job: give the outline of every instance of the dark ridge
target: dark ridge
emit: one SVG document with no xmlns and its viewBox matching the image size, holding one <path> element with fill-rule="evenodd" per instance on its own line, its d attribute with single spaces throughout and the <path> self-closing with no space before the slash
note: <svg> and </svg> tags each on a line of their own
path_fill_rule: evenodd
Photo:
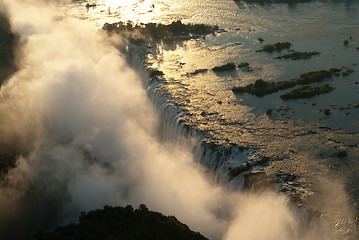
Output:
<svg viewBox="0 0 359 240">
<path fill-rule="evenodd" d="M 0 3 L 0 86 L 16 71 L 15 60 L 15 49 L 18 41 L 16 35 L 11 31 L 11 27 L 5 10 Z M 11 149 L 7 146 L 2 145 L 0 148 L 0 179 L 6 174 L 8 170 L 14 167 L 16 158 L 15 150 Z"/>
<path fill-rule="evenodd" d="M 256 80 L 254 84 L 253 83 L 243 87 L 233 87 L 231 91 L 239 93 L 242 92 L 250 93 L 257 96 L 262 96 L 293 87 L 297 85 L 303 85 L 322 81 L 326 78 L 330 78 L 337 73 L 342 69 L 332 68 L 328 70 L 314 71 L 302 74 L 299 78 L 297 78 L 275 82 L 271 82 L 265 81 L 261 79 Z"/>
<path fill-rule="evenodd" d="M 2 9 L 0 5 L 0 85 L 2 85 L 5 80 L 13 73 L 16 71 L 15 62 L 15 54 L 14 54 L 17 41 L 17 39 L 14 33 L 12 33 L 10 24 L 7 16 L 3 9 Z"/>
<path fill-rule="evenodd" d="M 132 22 L 119 22 L 111 24 L 105 23 L 102 29 L 109 33 L 120 33 L 124 34 L 129 33 L 137 33 L 129 40 L 135 43 L 143 43 L 150 40 L 160 40 L 164 41 L 168 43 L 202 37 L 206 35 L 211 34 L 219 30 L 218 26 L 212 26 L 201 24 L 184 24 L 179 20 L 167 25 L 159 23 L 152 23 L 142 24 L 144 23 L 135 24 Z"/>
<path fill-rule="evenodd" d="M 280 96 L 283 99 L 293 99 L 304 98 L 308 98 L 325 93 L 326 93 L 330 92 L 334 90 L 334 87 L 333 87 L 328 84 L 326 84 L 322 86 L 314 86 L 306 85 L 299 88 L 295 89 L 290 92 L 284 94 Z"/>
<path fill-rule="evenodd" d="M 312 57 L 313 56 L 321 54 L 318 52 L 312 51 L 314 52 L 299 52 L 295 51 L 290 53 L 282 56 L 277 57 L 276 59 L 283 59 L 281 58 L 295 60 L 308 59 Z"/>
<path fill-rule="evenodd" d="M 38 231 L 35 239 L 42 240 L 60 240 L 64 239 L 79 240 L 103 239 L 104 240 L 116 239 L 121 240 L 169 240 L 209 240 L 197 232 L 192 232 L 188 226 L 180 222 L 173 216 L 165 216 L 160 213 L 151 211 L 142 203 L 135 211 L 132 206 L 120 207 L 114 207 L 106 206 L 101 210 L 96 210 L 85 213 L 81 213 L 78 224 L 69 224 L 63 227 L 59 227 L 50 232 L 44 232 Z"/>
</svg>

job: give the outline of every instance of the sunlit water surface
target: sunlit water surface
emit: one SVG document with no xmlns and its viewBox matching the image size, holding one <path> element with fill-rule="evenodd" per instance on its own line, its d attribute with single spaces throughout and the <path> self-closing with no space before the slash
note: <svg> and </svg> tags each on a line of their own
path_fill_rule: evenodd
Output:
<svg viewBox="0 0 359 240">
<path fill-rule="evenodd" d="M 175 20 L 180 20 L 185 23 L 202 23 L 219 26 L 224 32 L 172 45 L 159 44 L 147 57 L 148 64 L 165 72 L 165 82 L 153 82 L 150 88 L 160 90 L 168 95 L 173 103 L 183 112 L 182 120 L 194 130 L 205 133 L 207 137 L 223 145 L 232 144 L 256 149 L 265 155 L 279 160 L 271 163 L 265 170 L 268 174 L 287 172 L 300 176 L 300 182 L 303 186 L 302 193 L 312 209 L 320 209 L 338 217 L 338 224 L 341 220 L 340 206 L 331 209 L 311 195 L 311 190 L 334 195 L 328 187 L 333 179 L 339 179 L 337 184 L 342 184 L 351 197 L 351 204 L 357 208 L 359 192 L 359 146 L 359 107 L 355 107 L 359 101 L 359 1 L 323 1 L 293 5 L 283 4 L 263 5 L 239 3 L 229 0 L 214 0 L 202 1 L 190 0 L 176 1 L 162 0 L 120 1 L 100 0 L 89 2 L 97 5 L 93 7 L 87 7 L 85 1 L 74 1 L 69 5 L 64 5 L 61 11 L 95 23 L 99 28 L 106 22 L 129 21 L 145 23 L 152 22 L 170 23 Z M 276 81 L 294 78 L 305 72 L 333 68 L 354 69 L 351 75 L 334 77 L 324 81 L 335 87 L 335 91 L 308 99 L 284 101 L 279 96 L 284 92 L 279 92 L 259 98 L 248 94 L 235 95 L 231 90 L 233 86 L 244 86 L 260 78 L 271 81 Z M 306 60 L 283 60 L 273 59 L 288 51 L 269 53 L 255 52 L 265 45 L 289 40 L 293 45 L 290 49 L 298 51 L 317 51 L 321 54 Z M 236 70 L 217 74 L 211 71 L 193 76 L 187 74 L 199 69 L 208 69 L 229 62 L 239 63 L 248 62 L 253 71 Z M 341 159 L 332 155 L 340 149 L 347 151 L 347 156 Z M 324 115 L 324 109 L 330 109 L 331 115 Z M 349 45 L 344 47 L 343 40 L 349 40 Z M 269 109 L 273 110 L 270 116 L 265 113 Z M 263 43 L 258 42 L 258 38 L 264 39 Z"/>
</svg>

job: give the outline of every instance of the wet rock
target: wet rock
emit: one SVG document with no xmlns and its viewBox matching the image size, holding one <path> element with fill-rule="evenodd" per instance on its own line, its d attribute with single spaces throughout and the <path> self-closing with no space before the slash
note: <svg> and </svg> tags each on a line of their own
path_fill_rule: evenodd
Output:
<svg viewBox="0 0 359 240">
<path fill-rule="evenodd" d="M 97 6 L 97 4 L 95 3 L 90 3 L 92 4 L 88 3 L 86 4 L 86 8 L 91 8 L 92 7 L 93 8 Z"/>
<path fill-rule="evenodd" d="M 195 70 L 194 72 L 187 74 L 190 75 L 194 76 L 200 74 L 205 73 L 209 70 L 207 69 L 197 69 L 199 70 Z"/>
<path fill-rule="evenodd" d="M 308 59 L 312 57 L 313 56 L 321 54 L 318 52 L 312 51 L 314 52 L 299 52 L 295 51 L 290 53 L 282 56 L 277 57 L 276 59 L 283 59 L 281 58 L 295 60 Z"/>
<path fill-rule="evenodd" d="M 285 100 L 289 99 L 308 98 L 325 93 L 331 92 L 335 88 L 327 84 L 326 85 L 320 86 L 314 86 L 306 85 L 299 88 L 295 89 L 292 91 L 281 95 L 280 97 Z"/>
<path fill-rule="evenodd" d="M 326 108 L 321 111 L 323 111 L 325 115 L 329 115 L 332 114 L 331 110 L 327 108 Z"/>
<path fill-rule="evenodd" d="M 346 70 L 342 72 L 342 76 L 346 76 L 354 72 L 354 70 L 350 68 L 347 68 Z"/>
<path fill-rule="evenodd" d="M 242 68 L 250 66 L 249 65 L 249 63 L 245 62 L 241 62 L 243 63 L 238 64 L 238 68 Z"/>
<path fill-rule="evenodd" d="M 249 170 L 253 167 L 257 165 L 262 165 L 268 162 L 270 160 L 266 157 L 262 157 L 261 159 L 256 160 L 248 161 L 237 167 L 230 169 L 228 173 L 229 181 L 230 181 L 234 178 L 245 172 Z"/>
<path fill-rule="evenodd" d="M 256 192 L 260 192 L 271 188 L 272 183 L 268 181 L 268 178 L 266 174 L 262 171 L 258 172 L 252 173 L 248 173 L 244 175 L 244 179 L 243 190 L 246 191 L 253 190 Z"/>
<path fill-rule="evenodd" d="M 272 115 L 273 110 L 272 109 L 268 109 L 266 112 L 266 115 L 270 116 L 271 115 Z"/>
<path fill-rule="evenodd" d="M 268 44 L 264 46 L 263 47 L 261 50 L 257 50 L 256 52 L 268 52 L 270 53 L 276 51 L 280 52 L 281 51 L 284 49 L 288 49 L 293 45 L 289 42 L 277 42 L 279 43 L 272 44 Z"/>
<path fill-rule="evenodd" d="M 151 78 L 154 77 L 161 76 L 165 74 L 161 71 L 156 69 L 148 69 L 149 75 Z"/>
<path fill-rule="evenodd" d="M 227 71 L 235 70 L 236 66 L 234 63 L 230 62 L 231 63 L 228 63 L 224 65 L 219 66 L 212 68 L 212 71 L 216 72 Z"/>
<path fill-rule="evenodd" d="M 333 156 L 340 158 L 343 158 L 347 156 L 347 152 L 346 149 L 340 149 L 334 153 Z"/>
</svg>

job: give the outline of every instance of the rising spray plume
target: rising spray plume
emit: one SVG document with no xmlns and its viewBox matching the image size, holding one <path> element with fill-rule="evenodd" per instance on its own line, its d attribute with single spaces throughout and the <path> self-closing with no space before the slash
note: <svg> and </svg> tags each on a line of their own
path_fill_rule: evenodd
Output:
<svg viewBox="0 0 359 240">
<path fill-rule="evenodd" d="M 290 208 L 285 197 L 272 193 L 264 193 L 259 195 L 234 193 L 211 183 L 200 166 L 194 162 L 189 148 L 159 141 L 155 136 L 157 127 L 156 110 L 149 99 L 138 74 L 128 66 L 123 55 L 111 45 L 103 33 L 98 31 L 89 23 L 57 14 L 56 5 L 32 0 L 4 0 L 2 10 L 7 11 L 13 32 L 20 36 L 18 59 L 18 71 L 9 78 L 0 90 L 0 140 L 3 147 L 16 153 L 16 166 L 8 171 L 1 180 L 0 191 L 0 239 L 31 239 L 37 229 L 47 229 L 76 220 L 81 212 L 109 205 L 146 204 L 152 209 L 170 215 L 174 215 L 187 224 L 195 231 L 199 231 L 210 239 L 270 239 L 331 239 L 323 231 L 301 232 L 295 214 Z"/>
</svg>

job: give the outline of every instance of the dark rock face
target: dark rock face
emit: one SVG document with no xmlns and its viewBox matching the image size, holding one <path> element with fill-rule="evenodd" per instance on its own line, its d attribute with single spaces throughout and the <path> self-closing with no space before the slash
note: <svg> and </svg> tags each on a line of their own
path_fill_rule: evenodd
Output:
<svg viewBox="0 0 359 240">
<path fill-rule="evenodd" d="M 39 240 L 58 240 L 67 239 L 78 240 L 102 239 L 107 240 L 114 239 L 125 240 L 129 239 L 138 240 L 165 240 L 169 239 L 176 240 L 209 240 L 197 232 L 191 231 L 188 226 L 180 222 L 173 216 L 165 216 L 157 212 L 152 212 L 142 203 L 135 211 L 132 206 L 120 207 L 113 207 L 105 206 L 104 209 L 91 211 L 87 213 L 82 213 L 79 219 L 79 224 L 70 224 L 63 227 L 58 227 L 52 232 L 38 232 L 36 238 Z"/>
<path fill-rule="evenodd" d="M 15 55 L 14 53 L 17 41 L 16 36 L 12 33 L 10 24 L 6 15 L 2 10 L 0 5 L 0 86 L 6 78 L 7 78 L 16 70 L 15 65 Z"/>
<path fill-rule="evenodd" d="M 12 33 L 10 24 L 7 16 L 0 3 L 0 87 L 8 77 L 16 71 L 15 60 L 15 50 L 17 43 L 17 37 Z M 0 177 L 7 173 L 8 169 L 15 167 L 16 154 L 16 149 L 11 149 L 7 146 L 0 146 Z"/>
</svg>

